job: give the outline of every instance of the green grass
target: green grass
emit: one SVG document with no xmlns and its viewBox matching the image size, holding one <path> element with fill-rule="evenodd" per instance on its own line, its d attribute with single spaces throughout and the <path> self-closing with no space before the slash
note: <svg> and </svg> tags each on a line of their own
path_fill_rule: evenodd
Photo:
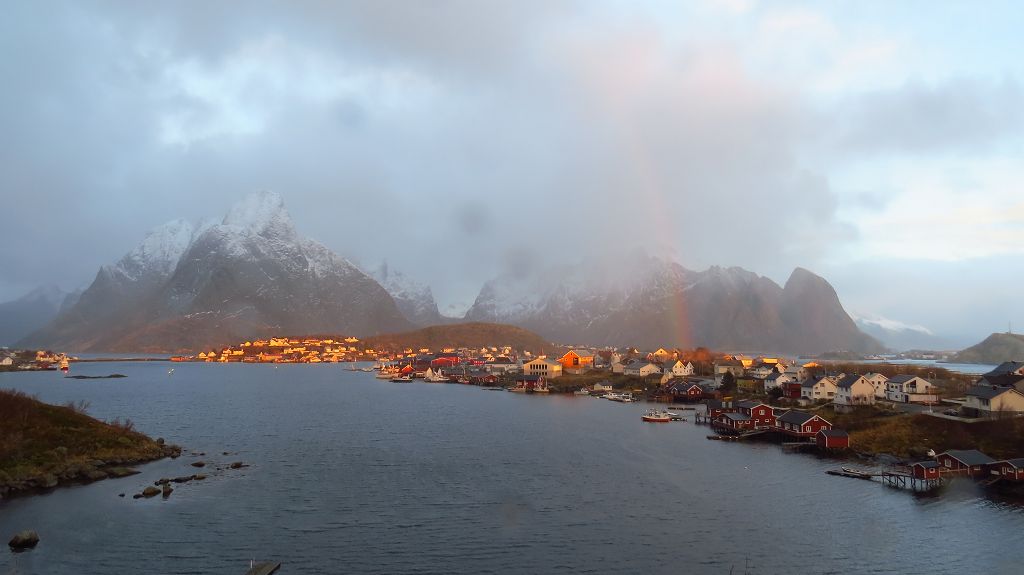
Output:
<svg viewBox="0 0 1024 575">
<path fill-rule="evenodd" d="M 93 461 L 140 461 L 156 459 L 166 455 L 166 448 L 144 434 L 134 431 L 131 421 L 107 423 L 92 418 L 81 412 L 86 406 L 56 406 L 43 403 L 21 392 L 0 389 L 0 484 L 12 484 L 50 476 L 60 477 L 87 466 Z"/>
</svg>

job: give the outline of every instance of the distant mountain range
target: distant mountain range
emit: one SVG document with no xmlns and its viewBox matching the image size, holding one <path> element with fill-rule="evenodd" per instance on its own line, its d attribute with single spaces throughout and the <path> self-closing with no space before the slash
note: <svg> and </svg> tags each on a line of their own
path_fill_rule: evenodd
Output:
<svg viewBox="0 0 1024 575">
<path fill-rule="evenodd" d="M 954 339 L 939 335 L 922 326 L 905 324 L 900 322 L 882 318 L 876 318 L 854 317 L 857 326 L 864 332 L 880 341 L 891 350 L 899 352 L 911 350 L 950 350 L 959 347 Z"/>
<path fill-rule="evenodd" d="M 103 266 L 88 289 L 56 315 L 36 314 L 40 327 L 17 343 L 22 346 L 78 351 L 163 352 L 196 351 L 275 334 L 345 333 L 363 337 L 458 321 L 441 316 L 430 288 L 385 265 L 366 272 L 318 243 L 299 237 L 279 195 L 259 192 L 241 201 L 220 221 L 194 225 L 179 219 L 152 230 L 142 243 L 114 264 Z M 580 344 L 651 347 L 704 345 L 715 349 L 799 353 L 815 353 L 841 350 L 866 353 L 882 352 L 883 345 L 860 330 L 841 305 L 833 288 L 822 278 L 802 268 L 796 269 L 784 286 L 740 268 L 713 268 L 697 273 L 670 261 L 640 254 L 627 259 L 569 264 L 522 276 L 503 275 L 485 283 L 464 321 L 504 323 L 526 328 L 551 341 Z"/>
<path fill-rule="evenodd" d="M 1019 361 L 1024 360 L 1024 335 L 1008 333 L 993 333 L 980 343 L 963 350 L 952 357 L 949 361 L 957 363 L 1001 364 L 1006 361 Z"/>
<path fill-rule="evenodd" d="M 839 350 L 873 353 L 885 349 L 877 340 L 861 332 L 843 309 L 833 288 L 821 277 L 797 267 L 783 288 L 769 279 L 743 269 L 714 267 L 700 273 L 688 270 L 674 262 L 639 254 L 626 261 L 564 266 L 525 277 L 505 276 L 488 281 L 466 315 L 467 320 L 509 323 L 525 327 L 555 341 L 568 343 L 585 342 L 599 345 L 653 347 L 668 345 L 687 347 L 703 345 L 714 349 L 814 353 Z"/>
<path fill-rule="evenodd" d="M 255 337 L 336 331 L 363 334 L 397 331 L 412 328 L 388 293 L 371 277 L 318 243 L 298 237 L 280 196 L 272 193 L 258 193 L 235 205 L 220 223 L 194 226 L 179 219 L 151 231 L 143 242 L 116 263 L 102 268 L 76 304 L 19 343 L 23 346 L 56 348 L 77 351 L 186 351 L 225 345 Z"/>
<path fill-rule="evenodd" d="M 0 303 L 0 346 L 11 346 L 28 334 L 41 328 L 54 318 L 63 308 L 72 306 L 82 292 L 76 292 L 68 293 L 55 286 L 44 286 L 33 290 L 24 296 L 12 301 Z"/>
</svg>

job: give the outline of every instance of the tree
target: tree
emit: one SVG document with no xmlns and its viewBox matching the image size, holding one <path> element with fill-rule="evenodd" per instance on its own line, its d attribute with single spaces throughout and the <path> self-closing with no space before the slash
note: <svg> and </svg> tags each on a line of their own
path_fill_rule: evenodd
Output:
<svg viewBox="0 0 1024 575">
<path fill-rule="evenodd" d="M 722 378 L 722 382 L 720 389 L 723 394 L 727 394 L 734 393 L 737 388 L 736 381 L 735 377 L 731 371 L 726 371 Z"/>
</svg>

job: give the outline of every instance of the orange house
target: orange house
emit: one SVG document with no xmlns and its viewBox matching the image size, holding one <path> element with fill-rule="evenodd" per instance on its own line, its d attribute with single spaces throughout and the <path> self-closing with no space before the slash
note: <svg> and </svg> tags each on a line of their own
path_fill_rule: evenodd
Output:
<svg viewBox="0 0 1024 575">
<path fill-rule="evenodd" d="M 581 355 L 573 350 L 570 350 L 558 360 L 561 364 L 564 370 L 578 370 L 585 369 L 592 366 L 594 359 L 593 355 Z"/>
</svg>

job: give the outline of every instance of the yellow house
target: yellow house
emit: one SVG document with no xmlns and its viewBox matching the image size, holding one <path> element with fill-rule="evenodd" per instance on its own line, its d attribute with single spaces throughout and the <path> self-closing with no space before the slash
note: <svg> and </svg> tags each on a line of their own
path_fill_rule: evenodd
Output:
<svg viewBox="0 0 1024 575">
<path fill-rule="evenodd" d="M 523 370 L 525 375 L 542 376 L 549 379 L 558 377 L 562 375 L 562 364 L 558 362 L 544 358 L 538 358 L 523 364 Z"/>
</svg>

